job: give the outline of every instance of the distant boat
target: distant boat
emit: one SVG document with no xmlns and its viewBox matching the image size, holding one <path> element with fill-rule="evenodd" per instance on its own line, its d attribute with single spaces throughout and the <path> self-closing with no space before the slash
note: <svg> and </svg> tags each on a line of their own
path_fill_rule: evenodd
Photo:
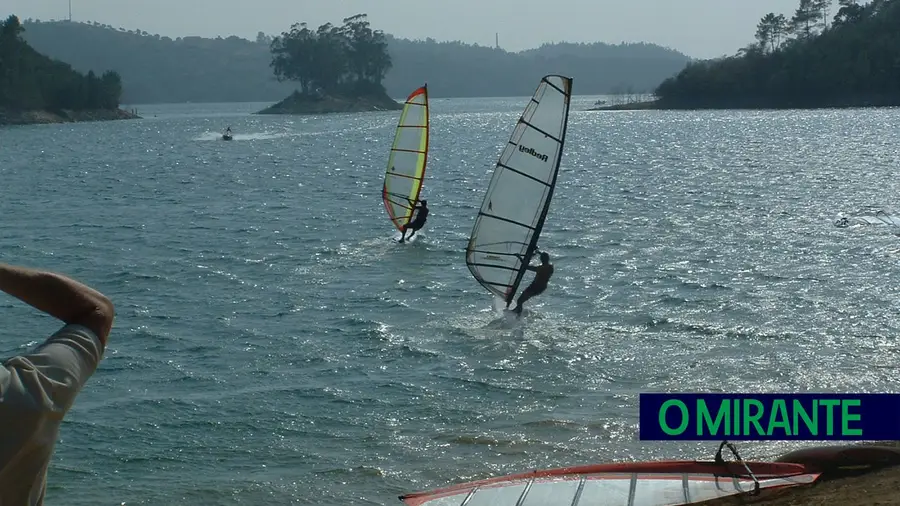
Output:
<svg viewBox="0 0 900 506">
<path fill-rule="evenodd" d="M 549 75 L 542 78 L 536 91 L 520 117 L 510 138 L 497 163 L 472 231 L 466 253 L 466 263 L 474 278 L 486 289 L 507 304 L 512 301 L 537 247 L 538 240 L 547 215 L 556 183 L 566 135 L 572 85 L 572 78 L 556 75 Z"/>
<path fill-rule="evenodd" d="M 223 134 L 222 137 L 223 140 L 229 141 L 233 139 L 233 135 L 229 127 Z"/>
<path fill-rule="evenodd" d="M 384 178 L 382 197 L 385 208 L 395 228 L 399 231 L 410 221 L 423 184 L 427 159 L 429 132 L 429 110 L 426 84 L 412 92 L 407 99 L 399 119 Z"/>
</svg>

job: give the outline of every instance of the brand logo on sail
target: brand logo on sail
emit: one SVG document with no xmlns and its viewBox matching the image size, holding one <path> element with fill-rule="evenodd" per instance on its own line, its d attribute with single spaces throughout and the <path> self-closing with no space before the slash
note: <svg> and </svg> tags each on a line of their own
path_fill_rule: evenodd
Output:
<svg viewBox="0 0 900 506">
<path fill-rule="evenodd" d="M 520 152 L 527 153 L 545 162 L 548 160 L 548 156 L 540 153 L 533 149 L 520 144 L 518 148 Z"/>
</svg>

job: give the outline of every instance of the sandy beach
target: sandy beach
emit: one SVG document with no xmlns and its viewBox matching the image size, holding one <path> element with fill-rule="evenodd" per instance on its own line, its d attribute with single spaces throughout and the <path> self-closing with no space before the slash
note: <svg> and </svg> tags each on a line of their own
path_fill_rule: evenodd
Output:
<svg viewBox="0 0 900 506">
<path fill-rule="evenodd" d="M 859 476 L 830 479 L 828 473 L 824 473 L 813 485 L 789 488 L 757 497 L 731 497 L 704 502 L 704 506 L 719 506 L 745 504 L 776 506 L 817 506 L 832 505 L 851 506 L 900 505 L 900 465 L 867 473 Z M 900 441 L 868 443 L 863 446 L 888 446 L 900 449 Z"/>
</svg>

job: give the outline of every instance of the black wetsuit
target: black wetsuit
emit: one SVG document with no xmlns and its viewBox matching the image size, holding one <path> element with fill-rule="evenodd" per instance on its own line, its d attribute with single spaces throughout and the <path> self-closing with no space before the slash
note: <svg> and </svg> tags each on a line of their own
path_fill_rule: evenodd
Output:
<svg viewBox="0 0 900 506">
<path fill-rule="evenodd" d="M 406 238 L 405 235 L 408 230 L 412 230 L 412 234 L 408 238 L 412 238 L 418 230 L 424 226 L 429 212 L 428 208 L 424 205 L 415 208 L 416 212 L 415 218 L 403 226 L 400 242 L 404 242 Z"/>
<path fill-rule="evenodd" d="M 425 225 L 429 211 L 428 208 L 424 206 L 416 207 L 417 213 L 413 220 L 412 220 L 404 226 L 404 232 L 409 229 L 411 229 L 414 231 L 421 229 Z"/>
<path fill-rule="evenodd" d="M 548 286 L 549 281 L 554 272 L 554 268 L 552 264 L 542 264 L 536 268 L 536 273 L 532 282 L 520 295 L 517 300 L 516 312 L 521 312 L 524 302 L 535 296 L 539 295 L 545 291 Z"/>
</svg>

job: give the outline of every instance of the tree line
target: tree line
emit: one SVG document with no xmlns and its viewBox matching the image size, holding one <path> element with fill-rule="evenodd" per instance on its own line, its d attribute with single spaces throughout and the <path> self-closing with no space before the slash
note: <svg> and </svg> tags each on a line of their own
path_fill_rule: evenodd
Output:
<svg viewBox="0 0 900 506">
<path fill-rule="evenodd" d="M 22 39 L 24 28 L 16 15 L 10 15 L 0 26 L 0 107 L 12 110 L 61 110 L 114 109 L 118 107 L 122 89 L 120 75 L 109 70 L 98 77 L 92 70 L 85 75 L 76 71 L 68 64 L 48 57 L 37 52 Z"/>
<path fill-rule="evenodd" d="M 366 14 L 359 14 L 343 19 L 342 27 L 326 23 L 313 30 L 304 23 L 295 23 L 288 32 L 284 32 L 270 43 L 272 59 L 270 64 L 278 81 L 289 80 L 299 82 L 301 93 L 310 94 L 317 92 L 384 92 L 382 82 L 392 63 L 384 33 L 379 30 L 372 30 Z"/>
<path fill-rule="evenodd" d="M 836 6 L 833 0 L 801 0 L 790 19 L 783 14 L 767 13 L 758 23 L 754 42 L 743 48 L 736 55 L 715 60 L 692 62 L 676 75 L 663 81 L 655 91 L 661 106 L 679 108 L 709 108 L 730 107 L 763 108 L 900 105 L 900 0 L 874 0 L 864 5 L 858 0 L 839 0 Z"/>
<path fill-rule="evenodd" d="M 121 75 L 124 88 L 123 101 L 129 103 L 228 102 L 279 101 L 298 87 L 295 81 L 278 81 L 273 74 L 271 44 L 275 37 L 260 32 L 251 40 L 234 36 L 213 38 L 193 37 L 169 37 L 97 23 L 26 20 L 24 37 L 38 51 L 71 64 L 83 73 L 92 68 L 115 68 Z M 651 44 L 557 43 L 526 51 L 513 52 L 498 48 L 456 41 L 410 40 L 383 34 L 392 63 L 382 81 L 390 97 L 403 98 L 419 83 L 428 81 L 430 97 L 470 97 L 531 96 L 538 80 L 550 70 L 577 76 L 579 94 L 599 94 L 632 88 L 637 92 L 650 92 L 664 79 L 683 69 L 690 57 L 674 50 Z"/>
</svg>

